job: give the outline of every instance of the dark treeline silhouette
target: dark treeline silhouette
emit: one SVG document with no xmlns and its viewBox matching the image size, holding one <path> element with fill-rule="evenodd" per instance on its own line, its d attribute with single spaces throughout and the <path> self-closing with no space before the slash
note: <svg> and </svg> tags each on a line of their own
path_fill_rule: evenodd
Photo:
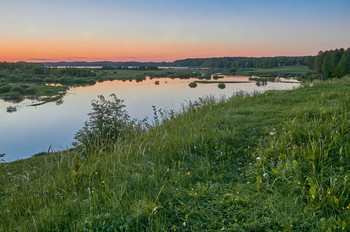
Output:
<svg viewBox="0 0 350 232">
<path fill-rule="evenodd" d="M 321 79 L 321 80 L 325 79 L 338 78 L 350 74 L 350 47 L 346 51 L 343 47 L 339 49 L 322 51 L 321 50 L 315 58 L 314 66 L 316 73 L 307 72 L 301 75 L 301 79 L 313 80 L 316 79 Z"/>
<path fill-rule="evenodd" d="M 148 70 L 159 70 L 158 66 L 152 66 L 154 65 L 150 66 L 141 65 L 139 66 L 102 66 L 101 70 L 143 70 L 141 71 Z"/>
<path fill-rule="evenodd" d="M 73 66 L 88 66 L 115 67 L 127 67 L 146 66 L 155 66 L 160 67 L 169 66 L 170 63 L 166 62 L 114 62 L 108 61 L 88 62 L 80 61 L 78 62 L 45 62 L 41 63 L 47 66 L 64 66 L 68 67 Z"/>
<path fill-rule="evenodd" d="M 343 76 L 347 74 L 350 74 L 350 49 L 349 47 L 346 51 L 342 48 L 340 49 L 330 50 L 324 51 L 326 52 L 320 51 L 318 54 L 315 59 L 315 69 L 317 73 L 321 74 L 326 78 L 342 77 Z"/>
<path fill-rule="evenodd" d="M 262 57 L 258 58 L 252 57 L 232 57 L 210 58 L 193 58 L 187 59 L 177 60 L 173 62 L 111 62 L 107 61 L 97 62 L 48 62 L 42 63 L 46 66 L 100 66 L 105 69 L 108 67 L 114 67 L 117 69 L 122 69 L 128 67 L 156 67 L 182 67 L 205 68 L 218 68 L 222 69 L 233 68 L 239 69 L 240 68 L 270 68 L 278 66 L 305 65 L 314 70 L 314 56 L 304 56 L 290 57 L 282 56 L 280 57 Z"/>
<path fill-rule="evenodd" d="M 196 67 L 211 68 L 221 68 L 225 69 L 233 68 L 237 69 L 248 68 L 270 68 L 278 66 L 304 65 L 307 65 L 310 69 L 314 69 L 314 56 L 301 56 L 299 57 L 263 57 L 259 58 L 247 57 L 234 57 L 212 58 L 198 58 L 181 60 L 173 61 L 172 66 Z"/>
</svg>

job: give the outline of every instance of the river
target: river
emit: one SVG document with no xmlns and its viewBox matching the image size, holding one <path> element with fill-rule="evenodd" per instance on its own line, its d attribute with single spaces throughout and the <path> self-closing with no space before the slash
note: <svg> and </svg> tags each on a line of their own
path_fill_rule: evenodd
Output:
<svg viewBox="0 0 350 232">
<path fill-rule="evenodd" d="M 34 154 L 41 152 L 47 152 L 49 148 L 54 151 L 64 150 L 72 147 L 71 143 L 74 142 L 74 135 L 83 125 L 88 118 L 87 114 L 91 111 L 91 101 L 97 99 L 97 95 L 102 95 L 107 96 L 113 93 L 120 99 L 123 99 L 127 110 L 132 118 L 143 119 L 146 117 L 152 121 L 153 111 L 152 106 L 156 106 L 157 109 L 172 110 L 178 111 L 182 105 L 189 101 L 194 101 L 201 97 L 211 95 L 217 97 L 225 96 L 229 97 L 238 91 L 242 91 L 246 93 L 261 92 L 268 90 L 279 90 L 292 89 L 298 86 L 298 83 L 290 83 L 270 82 L 265 86 L 257 86 L 254 82 L 250 83 L 227 83 L 225 89 L 219 89 L 216 84 L 200 84 L 195 88 L 191 88 L 187 85 L 195 79 L 185 79 L 187 80 L 165 78 L 159 79 L 148 79 L 138 83 L 134 81 L 107 81 L 90 86 L 70 88 L 60 104 L 53 102 L 37 106 L 30 106 L 35 101 L 27 99 L 19 103 L 8 102 L 0 99 L 0 154 L 5 154 L 4 161 L 11 161 L 30 157 Z M 226 76 L 219 81 L 246 81 L 248 77 L 239 77 Z M 5 112 L 8 106 L 16 106 L 18 110 L 12 113 Z M 159 85 L 155 85 L 155 80 L 159 81 Z"/>
</svg>

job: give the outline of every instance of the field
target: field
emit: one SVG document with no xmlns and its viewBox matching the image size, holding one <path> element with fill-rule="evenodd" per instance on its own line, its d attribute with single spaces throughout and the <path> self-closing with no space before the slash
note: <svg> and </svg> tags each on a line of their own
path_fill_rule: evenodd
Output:
<svg viewBox="0 0 350 232">
<path fill-rule="evenodd" d="M 262 69 L 264 68 L 245 68 L 241 70 L 243 71 L 237 72 L 241 75 L 253 76 L 257 76 L 262 75 L 262 76 L 267 75 L 279 74 L 279 76 L 284 77 L 295 77 L 307 72 L 313 72 L 315 71 L 310 69 L 306 66 L 301 65 L 297 66 L 281 66 L 270 68 Z"/>
<path fill-rule="evenodd" d="M 146 130 L 132 131 L 121 140 L 110 143 L 96 145 L 93 140 L 85 150 L 74 149 L 58 153 L 41 154 L 25 160 L 0 164 L 0 231 L 236 231 L 350 231 L 350 186 L 349 181 L 350 157 L 350 77 L 341 79 L 305 85 L 295 90 L 287 91 L 272 91 L 251 96 L 239 94 L 230 99 L 215 100 L 209 98 L 190 103 L 183 111 Z"/>
</svg>

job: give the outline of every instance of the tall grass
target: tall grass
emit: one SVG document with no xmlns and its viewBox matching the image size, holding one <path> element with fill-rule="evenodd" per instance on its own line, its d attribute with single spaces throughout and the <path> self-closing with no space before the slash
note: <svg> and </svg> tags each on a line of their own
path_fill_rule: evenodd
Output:
<svg viewBox="0 0 350 232">
<path fill-rule="evenodd" d="M 350 78 L 329 82 L 324 82 L 302 87 L 292 91 L 271 91 L 250 96 L 241 94 L 227 100 L 202 99 L 187 106 L 184 111 L 147 130 L 132 134 L 121 140 L 79 151 L 78 149 L 30 158 L 0 165 L 0 231 L 214 231 L 218 230 L 231 231 L 309 231 L 350 230 L 349 172 L 350 98 L 349 94 Z"/>
</svg>

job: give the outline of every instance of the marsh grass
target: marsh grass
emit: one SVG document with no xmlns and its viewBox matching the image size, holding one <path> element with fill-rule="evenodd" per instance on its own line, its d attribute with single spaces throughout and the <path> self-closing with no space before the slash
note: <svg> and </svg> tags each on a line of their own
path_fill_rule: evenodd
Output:
<svg viewBox="0 0 350 232">
<path fill-rule="evenodd" d="M 82 151 L 78 149 L 57 153 L 52 153 L 0 165 L 0 231 L 218 231 L 338 231 L 350 229 L 349 175 L 350 77 L 330 82 L 317 83 L 290 91 L 271 91 L 261 94 L 247 95 L 239 94 L 228 100 L 203 99 L 188 104 L 183 111 L 146 130 L 130 133 L 124 139 L 96 146 L 91 142 L 91 148 Z"/>
</svg>

